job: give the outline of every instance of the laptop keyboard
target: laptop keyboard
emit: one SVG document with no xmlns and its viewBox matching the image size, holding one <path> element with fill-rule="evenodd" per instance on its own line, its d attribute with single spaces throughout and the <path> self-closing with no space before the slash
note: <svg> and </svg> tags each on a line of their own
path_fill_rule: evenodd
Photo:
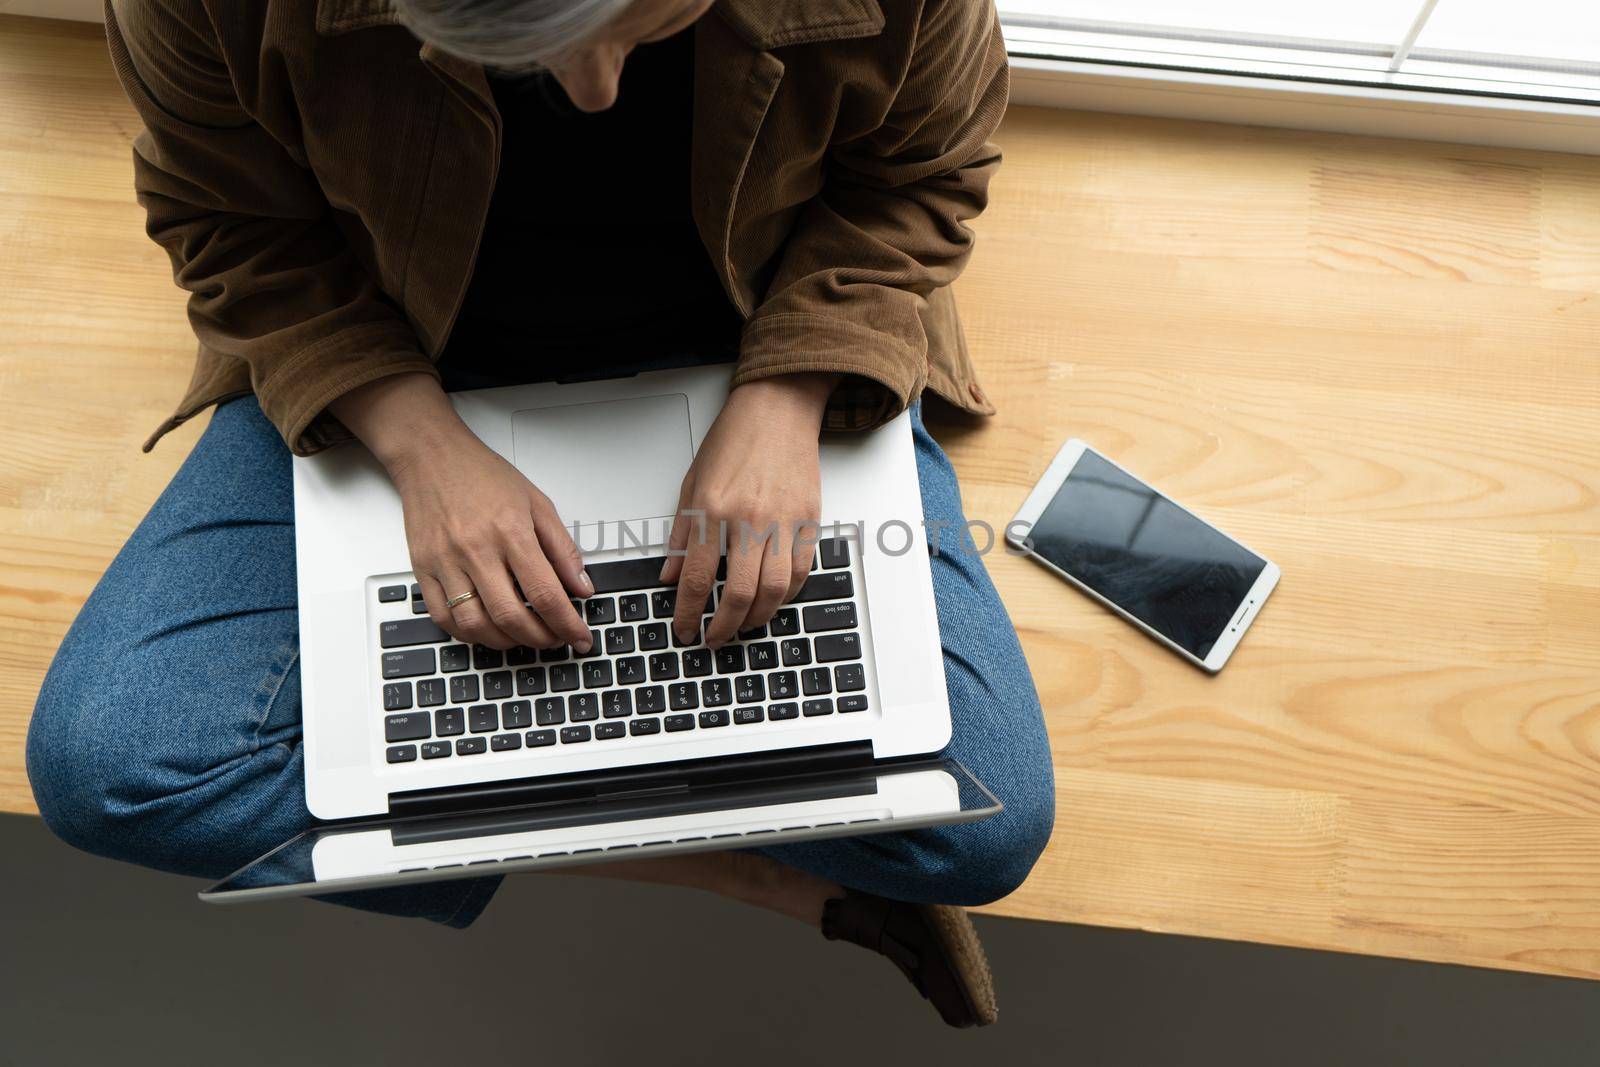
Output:
<svg viewBox="0 0 1600 1067">
<path fill-rule="evenodd" d="M 677 592 L 656 579 L 666 557 L 656 556 L 589 564 L 586 568 L 597 593 L 573 605 L 591 626 L 592 650 L 579 656 L 569 645 L 542 651 L 520 646 L 506 651 L 456 642 L 428 618 L 418 585 L 383 585 L 375 595 L 380 605 L 409 601 L 412 616 L 378 623 L 386 760 L 394 764 L 600 742 L 638 743 L 636 739 L 687 731 L 734 728 L 869 710 L 851 540 L 829 537 L 818 542 L 811 573 L 794 601 L 780 609 L 767 625 L 740 633 L 716 652 L 703 645 L 704 628 L 724 587 L 720 577 L 695 641 L 685 646 L 670 632 Z"/>
</svg>

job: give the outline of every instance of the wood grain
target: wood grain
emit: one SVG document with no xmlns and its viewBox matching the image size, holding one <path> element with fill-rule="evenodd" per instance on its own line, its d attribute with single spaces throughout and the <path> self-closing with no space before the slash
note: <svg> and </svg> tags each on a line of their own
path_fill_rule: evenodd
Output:
<svg viewBox="0 0 1600 1067">
<path fill-rule="evenodd" d="M 1215 679 L 1188 667 L 1027 561 L 996 553 L 989 564 L 1021 631 L 1049 718 L 1057 775 L 1057 835 L 1027 886 L 992 910 L 1009 914 L 1600 978 L 1600 298 L 1600 159 L 1016 108 L 998 137 L 1007 155 L 972 265 L 957 287 L 974 350 L 1000 414 L 978 427 L 942 422 L 973 516 L 1003 525 L 1064 437 L 1079 435 L 1280 562 L 1285 579 L 1231 665 Z M 129 141 L 136 125 L 115 84 L 95 29 L 0 17 L 0 325 L 0 784 L 0 811 L 33 811 L 21 760 L 26 720 L 51 652 L 103 568 L 170 476 L 199 429 L 188 426 L 147 457 L 137 445 L 185 385 L 193 344 L 163 254 L 146 240 L 130 190 Z"/>
</svg>

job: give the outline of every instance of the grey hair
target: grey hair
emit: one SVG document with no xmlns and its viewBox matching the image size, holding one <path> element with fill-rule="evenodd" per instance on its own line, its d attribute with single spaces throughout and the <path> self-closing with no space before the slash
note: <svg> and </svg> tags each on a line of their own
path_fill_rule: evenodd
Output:
<svg viewBox="0 0 1600 1067">
<path fill-rule="evenodd" d="M 619 16 L 634 0 L 393 0 L 402 20 L 419 38 L 460 57 L 492 67 L 511 70 L 539 68 L 574 48 Z"/>
</svg>

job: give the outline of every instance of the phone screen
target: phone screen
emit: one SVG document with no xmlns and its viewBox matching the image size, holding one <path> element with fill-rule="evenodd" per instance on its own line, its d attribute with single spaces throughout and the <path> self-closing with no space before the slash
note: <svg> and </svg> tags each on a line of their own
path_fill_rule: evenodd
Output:
<svg viewBox="0 0 1600 1067">
<path fill-rule="evenodd" d="M 1093 452 L 1085 451 L 1028 534 L 1032 551 L 1203 661 L 1229 624 L 1266 565 L 1264 560 Z"/>
</svg>

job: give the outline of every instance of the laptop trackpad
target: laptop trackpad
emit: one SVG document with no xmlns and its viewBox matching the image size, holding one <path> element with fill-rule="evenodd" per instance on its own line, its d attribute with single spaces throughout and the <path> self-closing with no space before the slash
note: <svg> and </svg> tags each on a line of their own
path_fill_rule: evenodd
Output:
<svg viewBox="0 0 1600 1067">
<path fill-rule="evenodd" d="M 552 500 L 565 525 L 649 519 L 675 514 L 681 484 L 693 454 L 687 395 L 678 393 L 522 410 L 512 414 L 513 464 Z"/>
</svg>

